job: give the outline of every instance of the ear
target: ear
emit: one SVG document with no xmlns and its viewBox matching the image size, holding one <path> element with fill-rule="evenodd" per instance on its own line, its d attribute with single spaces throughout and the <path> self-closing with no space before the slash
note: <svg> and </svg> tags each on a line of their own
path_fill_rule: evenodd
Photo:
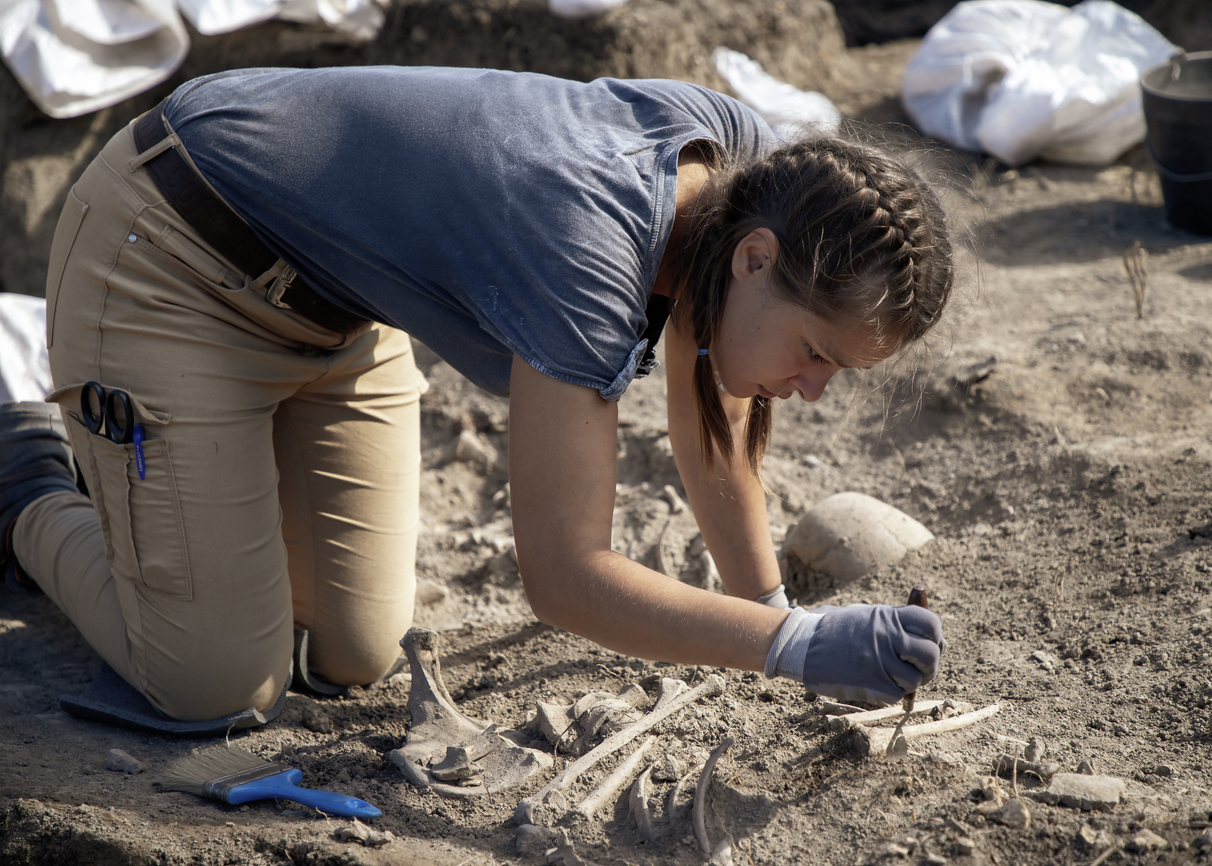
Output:
<svg viewBox="0 0 1212 866">
<path fill-rule="evenodd" d="M 778 241 L 771 230 L 763 227 L 753 231 L 740 241 L 734 251 L 732 259 L 732 275 L 739 280 L 744 280 L 759 276 L 764 279 L 768 279 L 778 255 Z"/>
</svg>

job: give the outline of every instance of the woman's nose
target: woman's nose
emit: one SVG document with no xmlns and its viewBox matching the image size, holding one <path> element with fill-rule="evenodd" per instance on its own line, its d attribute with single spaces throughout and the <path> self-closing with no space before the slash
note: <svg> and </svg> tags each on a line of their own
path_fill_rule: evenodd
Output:
<svg viewBox="0 0 1212 866">
<path fill-rule="evenodd" d="M 820 399 L 828 383 L 836 371 L 830 367 L 813 373 L 795 377 L 790 380 L 793 388 L 805 402 L 815 402 Z"/>
</svg>

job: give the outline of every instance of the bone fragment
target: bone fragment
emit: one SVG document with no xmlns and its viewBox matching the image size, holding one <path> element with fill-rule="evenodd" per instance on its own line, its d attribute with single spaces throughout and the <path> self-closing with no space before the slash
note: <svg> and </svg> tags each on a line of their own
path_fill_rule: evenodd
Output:
<svg viewBox="0 0 1212 866">
<path fill-rule="evenodd" d="M 901 706 L 897 704 L 870 711 L 858 712 L 842 715 L 830 715 L 825 718 L 829 729 L 835 731 L 842 731 L 857 726 L 892 718 L 899 717 L 905 714 Z M 912 712 L 916 715 L 928 712 L 943 705 L 943 700 L 917 701 Z"/>
<path fill-rule="evenodd" d="M 724 837 L 715 847 L 709 859 L 709 866 L 733 866 L 732 846 L 730 838 Z"/>
<path fill-rule="evenodd" d="M 995 703 L 982 709 L 932 722 L 907 726 L 900 729 L 900 735 L 908 739 L 929 735 L 954 731 L 967 727 L 992 716 L 1000 710 L 1000 706 Z M 894 729 L 873 729 L 857 724 L 852 729 L 857 736 L 858 751 L 864 756 L 885 755 L 894 734 Z M 898 706 L 893 714 L 902 712 Z"/>
<path fill-rule="evenodd" d="M 1058 764 L 1036 762 L 1022 759 L 1015 756 L 1005 754 L 999 757 L 995 766 L 995 770 L 999 775 L 1016 777 L 1020 775 L 1031 774 L 1038 776 L 1043 782 L 1048 782 L 1059 772 L 1060 768 Z"/>
<path fill-rule="evenodd" d="M 676 697 L 659 710 L 653 710 L 636 723 L 616 733 L 585 755 L 567 766 L 536 794 L 519 802 L 515 810 L 515 822 L 535 824 L 535 808 L 545 805 L 550 794 L 561 792 L 606 756 L 613 753 L 640 735 L 654 727 L 676 711 L 705 696 L 718 696 L 724 692 L 725 680 L 717 674 L 712 674 L 696 687 Z"/>
<path fill-rule="evenodd" d="M 714 768 L 718 760 L 733 744 L 732 738 L 726 736 L 712 753 L 705 764 L 697 784 L 692 815 L 694 830 L 704 856 L 712 857 L 713 849 L 708 840 L 705 823 L 705 801 Z"/>
<path fill-rule="evenodd" d="M 607 777 L 602 783 L 581 802 L 576 811 L 583 816 L 591 818 L 594 814 L 617 795 L 619 791 L 631 782 L 639 772 L 648 752 L 656 741 L 656 736 L 650 736 Z"/>
<path fill-rule="evenodd" d="M 629 797 L 629 809 L 642 835 L 650 841 L 654 841 L 656 835 L 651 816 L 648 781 L 654 767 L 649 766 L 638 778 L 632 787 Z"/>
<path fill-rule="evenodd" d="M 696 764 L 678 780 L 667 796 L 665 811 L 665 819 L 672 821 L 676 816 L 677 802 L 682 792 L 691 778 L 699 771 L 698 765 Z"/>
<path fill-rule="evenodd" d="M 852 705 L 825 700 L 821 704 L 821 709 L 824 714 L 834 716 L 862 712 L 861 708 Z"/>
<path fill-rule="evenodd" d="M 547 862 L 561 866 L 598 866 L 595 862 L 586 859 L 577 854 L 570 838 L 566 830 L 560 828 L 557 832 L 557 843 L 555 848 L 550 849 L 547 853 Z"/>
</svg>

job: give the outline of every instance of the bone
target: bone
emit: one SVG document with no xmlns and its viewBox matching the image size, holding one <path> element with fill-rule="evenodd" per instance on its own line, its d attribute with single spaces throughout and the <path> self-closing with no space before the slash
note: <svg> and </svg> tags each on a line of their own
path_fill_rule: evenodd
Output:
<svg viewBox="0 0 1212 866">
<path fill-rule="evenodd" d="M 887 707 L 869 711 L 851 713 L 842 715 L 827 715 L 826 720 L 829 729 L 835 731 L 841 731 L 872 722 L 880 721 L 905 715 L 901 705 L 892 705 Z M 944 702 L 936 700 L 917 702 L 911 714 L 918 715 L 929 712 L 938 707 L 942 707 Z"/>
<path fill-rule="evenodd" d="M 653 708 L 654 711 L 659 710 L 667 703 L 688 690 L 687 684 L 681 680 L 668 678 L 662 678 L 659 683 L 657 698 Z"/>
<path fill-rule="evenodd" d="M 639 772 L 648 752 L 656 742 L 656 736 L 650 736 L 626 759 L 592 792 L 579 805 L 576 811 L 584 817 L 591 818 L 633 780 Z"/>
<path fill-rule="evenodd" d="M 671 821 L 676 817 L 677 807 L 677 802 L 688 782 L 700 770 L 696 764 L 678 780 L 667 796 L 665 808 L 665 819 Z"/>
<path fill-rule="evenodd" d="M 899 735 L 908 740 L 923 736 L 944 733 L 962 729 L 988 718 L 1000 711 L 1000 705 L 992 704 L 982 709 L 932 722 L 907 726 L 899 729 Z M 856 733 L 858 750 L 865 757 L 873 755 L 885 755 L 896 731 L 892 729 L 872 729 L 858 724 L 851 728 Z M 901 714 L 898 706 L 894 711 L 893 715 Z"/>
<path fill-rule="evenodd" d="M 498 792 L 517 786 L 534 773 L 552 766 L 551 757 L 539 751 L 519 746 L 508 738 L 521 736 L 494 723 L 476 720 L 463 715 L 452 701 L 442 679 L 437 634 L 429 629 L 412 628 L 401 641 L 412 672 L 408 704 L 412 722 L 402 747 L 391 751 L 388 757 L 404 774 L 409 781 L 420 788 L 430 788 L 445 797 L 465 797 Z"/>
<path fill-rule="evenodd" d="M 694 830 L 703 854 L 711 859 L 713 853 L 713 849 L 708 840 L 705 823 L 705 805 L 706 797 L 715 765 L 721 756 L 733 745 L 732 737 L 725 737 L 712 753 L 705 764 L 697 784 L 692 815 Z"/>
<path fill-rule="evenodd" d="M 709 866 L 733 866 L 732 844 L 730 839 L 724 837 L 715 847 L 709 859 Z"/>
<path fill-rule="evenodd" d="M 662 709 L 655 709 L 634 724 L 613 735 L 585 755 L 567 766 L 536 794 L 519 802 L 515 810 L 515 821 L 520 824 L 525 823 L 535 824 L 534 816 L 537 808 L 543 806 L 552 794 L 561 792 L 606 756 L 612 754 L 677 711 L 700 698 L 718 696 L 724 692 L 725 680 L 717 674 L 711 674 L 703 683 L 671 700 Z"/>
<path fill-rule="evenodd" d="M 640 775 L 633 785 L 629 797 L 629 809 L 642 835 L 650 841 L 655 840 L 656 833 L 652 820 L 649 802 L 649 794 L 648 781 L 651 775 L 653 767 L 649 766 Z"/>
<path fill-rule="evenodd" d="M 995 766 L 995 771 L 1000 775 L 1017 777 L 1019 775 L 1032 774 L 1037 776 L 1043 781 L 1048 782 L 1060 769 L 1059 765 L 1050 763 L 1047 764 L 1026 760 L 1005 754 L 999 757 Z"/>
</svg>

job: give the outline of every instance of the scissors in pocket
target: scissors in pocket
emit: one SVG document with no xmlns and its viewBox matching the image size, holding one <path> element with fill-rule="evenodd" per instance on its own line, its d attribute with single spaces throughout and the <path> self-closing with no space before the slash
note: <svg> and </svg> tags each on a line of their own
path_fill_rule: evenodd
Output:
<svg viewBox="0 0 1212 866">
<path fill-rule="evenodd" d="M 83 423 L 90 433 L 103 435 L 115 444 L 123 445 L 133 443 L 135 447 L 136 466 L 141 480 L 145 479 L 145 464 L 143 448 L 144 434 L 143 427 L 137 421 L 129 393 L 120 389 L 107 390 L 95 381 L 88 381 L 82 388 L 80 405 Z"/>
</svg>

